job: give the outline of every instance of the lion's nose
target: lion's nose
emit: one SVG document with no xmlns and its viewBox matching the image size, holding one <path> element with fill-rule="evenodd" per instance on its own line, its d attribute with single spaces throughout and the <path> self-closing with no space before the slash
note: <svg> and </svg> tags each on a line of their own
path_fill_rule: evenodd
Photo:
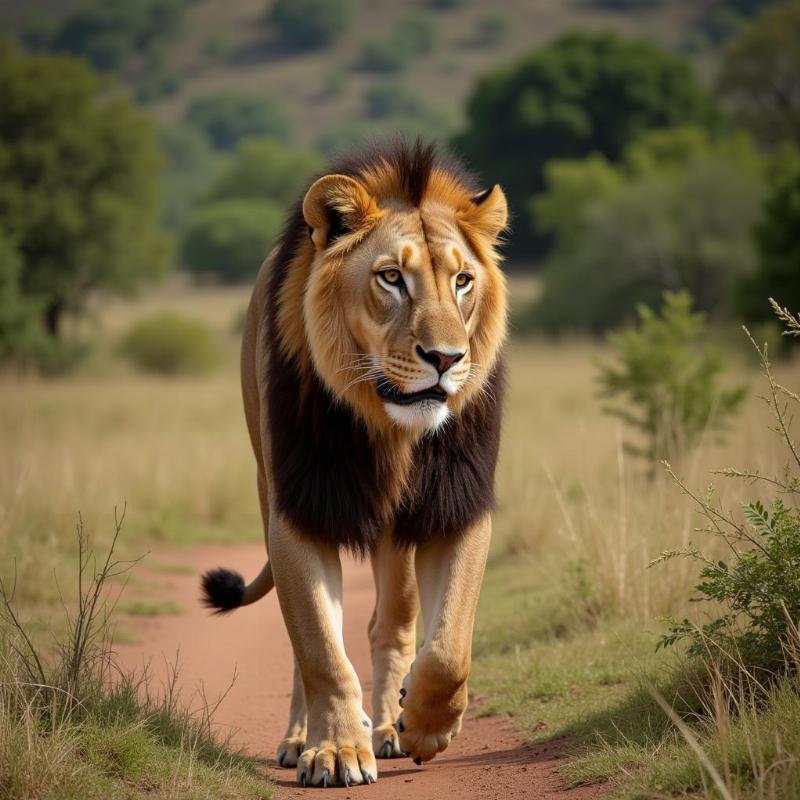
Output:
<svg viewBox="0 0 800 800">
<path fill-rule="evenodd" d="M 418 344 L 416 350 L 419 357 L 428 363 L 432 364 L 439 374 L 441 375 L 464 357 L 465 352 L 455 353 L 446 353 L 436 350 L 425 350 Z"/>
</svg>

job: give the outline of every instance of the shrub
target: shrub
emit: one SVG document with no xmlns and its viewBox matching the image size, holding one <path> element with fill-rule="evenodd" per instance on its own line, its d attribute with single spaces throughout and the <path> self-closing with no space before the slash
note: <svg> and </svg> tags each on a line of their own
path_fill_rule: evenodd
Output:
<svg viewBox="0 0 800 800">
<path fill-rule="evenodd" d="M 193 100 L 189 107 L 185 118 L 188 123 L 204 132 L 215 147 L 222 149 L 230 149 L 242 138 L 250 136 L 268 136 L 283 141 L 288 140 L 291 130 L 290 122 L 281 105 L 277 100 L 267 95 L 257 94 L 237 94 L 226 92 L 206 95 Z"/>
<path fill-rule="evenodd" d="M 718 89 L 739 122 L 744 125 L 767 147 L 787 140 L 800 147 L 800 98 L 797 91 L 797 77 L 800 72 L 800 3 L 787 1 L 767 7 L 750 23 L 744 26 L 725 48 L 722 60 Z M 758 4 L 755 0 L 748 0 L 752 11 Z"/>
<path fill-rule="evenodd" d="M 119 353 L 143 371 L 167 375 L 184 374 L 198 374 L 210 371 L 220 361 L 220 350 L 213 333 L 204 322 L 164 311 L 133 324 L 120 340 Z"/>
<path fill-rule="evenodd" d="M 414 93 L 406 89 L 402 84 L 391 82 L 386 82 L 374 86 L 368 89 L 364 96 L 366 115 L 371 118 L 378 119 L 396 115 L 413 116 L 419 115 L 423 110 L 423 104 L 420 98 Z"/>
<path fill-rule="evenodd" d="M 486 74 L 476 84 L 467 103 L 467 128 L 453 141 L 455 146 L 489 181 L 501 183 L 508 197 L 510 206 L 519 215 L 531 196 L 544 189 L 545 165 L 554 159 L 576 159 L 596 152 L 612 160 L 619 159 L 627 146 L 645 131 L 693 122 L 702 125 L 714 124 L 717 118 L 712 102 L 685 61 L 646 42 L 625 40 L 608 33 L 570 33 L 529 54 L 517 63 Z M 522 223 L 517 228 L 511 245 L 517 254 L 529 254 L 543 250 L 547 239 Z"/>
<path fill-rule="evenodd" d="M 298 194 L 305 186 L 312 175 L 322 169 L 322 163 L 318 156 L 311 152 L 287 147 L 272 139 L 253 139 L 243 140 L 238 146 L 232 159 L 222 171 L 210 189 L 209 198 L 215 200 L 242 198 L 271 202 L 279 206 L 284 206 L 296 200 Z"/>
<path fill-rule="evenodd" d="M 182 240 L 181 251 L 182 262 L 193 273 L 215 278 L 225 283 L 234 283 L 254 276 L 279 234 L 283 219 L 283 208 L 268 202 L 246 199 L 230 199 L 211 203 L 200 207 L 191 216 Z"/>
<path fill-rule="evenodd" d="M 608 339 L 616 351 L 617 364 L 601 364 L 599 376 L 602 397 L 625 401 L 625 405 L 610 408 L 609 412 L 619 417 L 646 438 L 646 447 L 627 445 L 628 449 L 649 459 L 674 458 L 693 445 L 706 430 L 720 430 L 739 407 L 745 396 L 745 386 L 724 388 L 718 383 L 725 366 L 721 353 L 702 343 L 707 336 L 704 313 L 691 311 L 692 300 L 688 293 L 665 293 L 661 316 L 642 304 L 638 309 L 640 322 L 638 328 L 611 334 Z"/>
<path fill-rule="evenodd" d="M 5 236 L 0 231 L 0 364 L 15 363 L 26 363 L 34 356 L 36 349 L 42 338 L 42 332 L 37 323 L 36 307 L 22 296 L 19 283 L 21 264 L 19 255 Z"/>
<path fill-rule="evenodd" d="M 349 28 L 351 20 L 351 5 L 349 0 L 275 0 L 269 18 L 279 30 L 283 40 L 292 48 L 314 48 L 329 44 Z"/>
<path fill-rule="evenodd" d="M 750 482 L 759 482 L 777 494 L 768 508 L 759 500 L 743 504 L 741 519 L 719 507 L 712 488 L 703 496 L 695 495 L 669 470 L 682 488 L 696 503 L 707 524 L 702 531 L 722 540 L 731 557 L 727 561 L 709 557 L 691 544 L 686 550 L 665 552 L 657 561 L 686 556 L 700 566 L 700 582 L 695 588 L 695 601 L 710 601 L 721 605 L 721 613 L 699 627 L 688 620 L 672 620 L 668 632 L 661 638 L 660 647 L 687 640 L 693 655 L 722 662 L 732 658 L 746 670 L 764 669 L 775 675 L 789 668 L 792 659 L 787 657 L 787 649 L 792 646 L 787 633 L 797 626 L 800 616 L 800 513 L 796 502 L 800 489 L 800 454 L 791 433 L 792 416 L 790 406 L 800 405 L 798 394 L 776 382 L 766 347 L 759 347 L 748 332 L 749 338 L 759 354 L 768 387 L 766 398 L 774 424 L 771 430 L 778 434 L 786 446 L 788 462 L 784 472 L 778 476 L 761 475 L 757 470 L 730 468 L 721 471 L 721 475 Z M 786 326 L 785 334 L 800 338 L 800 318 L 770 300 L 775 312 Z"/>
<path fill-rule="evenodd" d="M 740 313 L 748 320 L 763 320 L 768 318 L 764 304 L 757 302 L 757 298 L 768 296 L 780 296 L 789 308 L 800 308 L 800 201 L 800 153 L 791 148 L 775 160 L 772 166 L 766 198 L 756 229 L 756 239 L 758 254 L 758 268 L 751 274 L 743 277 L 738 288 L 737 306 Z"/>
<path fill-rule="evenodd" d="M 394 72 L 400 70 L 413 58 L 429 54 L 433 51 L 438 37 L 435 21 L 430 14 L 423 12 L 415 12 L 401 19 L 387 38 L 364 43 L 359 65 L 365 70 L 379 72 Z"/>
<path fill-rule="evenodd" d="M 495 47 L 501 44 L 508 37 L 511 27 L 508 17 L 501 14 L 491 14 L 479 19 L 476 28 L 476 44 L 480 46 L 491 47 Z"/>
<path fill-rule="evenodd" d="M 165 157 L 166 167 L 163 182 L 163 200 L 162 220 L 173 232 L 182 229 L 191 211 L 203 197 L 208 195 L 210 187 L 220 171 L 225 156 L 212 148 L 205 134 L 193 127 L 180 125 L 159 129 L 159 142 Z"/>
<path fill-rule="evenodd" d="M 627 148 L 618 167 L 598 155 L 582 161 L 556 161 L 547 166 L 548 190 L 531 202 L 532 217 L 541 231 L 553 237 L 554 246 L 542 273 L 543 291 L 526 322 L 553 332 L 578 329 L 600 332 L 632 320 L 637 303 L 660 306 L 662 291 L 688 289 L 700 309 L 720 319 L 732 314 L 737 281 L 754 270 L 757 261 L 751 231 L 758 216 L 762 191 L 761 162 L 747 137 L 712 139 L 702 129 L 688 127 L 647 133 Z"/>
<path fill-rule="evenodd" d="M 63 52 L 84 57 L 96 68 L 102 70 L 115 70 L 120 68 L 135 55 L 146 52 L 156 45 L 175 36 L 181 25 L 186 4 L 184 0 L 147 0 L 134 3 L 94 1 L 67 15 L 62 21 L 47 28 L 39 26 L 27 35 L 27 42 L 39 48 Z"/>
</svg>

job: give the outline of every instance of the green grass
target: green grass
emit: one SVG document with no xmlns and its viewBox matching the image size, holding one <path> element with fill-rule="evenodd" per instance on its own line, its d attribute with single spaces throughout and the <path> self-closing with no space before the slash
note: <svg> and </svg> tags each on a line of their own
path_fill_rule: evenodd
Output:
<svg viewBox="0 0 800 800">
<path fill-rule="evenodd" d="M 568 738 L 567 756 L 559 767 L 564 780 L 571 785 L 608 782 L 610 800 L 647 800 L 678 795 L 702 798 L 722 798 L 694 750 L 659 706 L 651 691 L 658 692 L 687 724 L 704 755 L 716 769 L 733 800 L 792 800 L 800 795 L 800 681 L 790 677 L 769 688 L 746 682 L 736 685 L 709 674 L 706 666 L 679 653 L 655 652 L 661 625 L 587 614 L 565 568 L 559 572 L 525 559 L 504 557 L 490 563 L 483 589 L 476 626 L 471 692 L 479 698 L 479 715 L 510 714 L 520 735 L 528 741 Z"/>
</svg>

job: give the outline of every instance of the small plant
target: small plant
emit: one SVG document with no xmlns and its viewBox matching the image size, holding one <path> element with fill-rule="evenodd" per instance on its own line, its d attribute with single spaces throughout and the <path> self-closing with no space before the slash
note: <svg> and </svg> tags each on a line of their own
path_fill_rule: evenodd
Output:
<svg viewBox="0 0 800 800">
<path fill-rule="evenodd" d="M 669 630 L 660 640 L 660 648 L 686 639 L 691 654 L 715 660 L 733 659 L 746 669 L 762 668 L 778 675 L 797 662 L 786 649 L 792 647 L 792 638 L 787 632 L 796 631 L 800 613 L 800 511 L 797 500 L 800 495 L 800 447 L 791 436 L 791 408 L 800 402 L 799 394 L 777 382 L 773 374 L 766 346 L 760 347 L 745 329 L 759 355 L 769 390 L 763 398 L 774 418 L 771 430 L 781 438 L 787 448 L 788 462 L 782 475 L 768 476 L 749 469 L 728 468 L 718 472 L 723 476 L 765 485 L 777 493 L 768 506 L 757 500 L 742 505 L 743 519 L 739 519 L 719 506 L 712 487 L 702 496 L 696 495 L 681 482 L 667 463 L 669 473 L 696 503 L 707 524 L 701 530 L 722 541 L 730 554 L 727 560 L 712 558 L 691 545 L 684 550 L 665 552 L 654 563 L 682 556 L 697 562 L 702 567 L 694 601 L 713 601 L 721 605 L 722 613 L 700 627 L 687 620 L 671 620 Z M 785 327 L 784 335 L 800 338 L 800 316 L 794 315 L 771 300 L 774 311 Z"/>
<path fill-rule="evenodd" d="M 608 339 L 617 351 L 618 364 L 601 364 L 599 379 L 602 397 L 628 402 L 608 410 L 645 436 L 648 442 L 644 447 L 627 444 L 629 450 L 652 460 L 673 458 L 694 445 L 706 430 L 720 430 L 740 406 L 746 394 L 746 386 L 723 388 L 718 381 L 725 367 L 721 352 L 702 343 L 706 333 L 705 314 L 691 311 L 692 301 L 688 292 L 665 292 L 663 310 L 658 314 L 645 305 L 638 306 L 639 326 L 635 328 L 610 334 Z"/>
<path fill-rule="evenodd" d="M 123 337 L 119 346 L 119 352 L 141 370 L 168 375 L 179 374 L 197 374 L 207 372 L 217 365 L 220 359 L 220 351 L 213 333 L 205 323 L 168 312 L 151 316 L 134 324 Z"/>
</svg>

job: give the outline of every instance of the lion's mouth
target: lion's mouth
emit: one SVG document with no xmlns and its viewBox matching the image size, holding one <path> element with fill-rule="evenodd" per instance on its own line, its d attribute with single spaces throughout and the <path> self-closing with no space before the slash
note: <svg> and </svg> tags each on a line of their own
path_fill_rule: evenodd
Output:
<svg viewBox="0 0 800 800">
<path fill-rule="evenodd" d="M 415 392 L 409 393 L 404 393 L 395 385 L 389 382 L 385 378 L 375 382 L 377 393 L 382 400 L 399 405 L 411 405 L 415 403 L 427 400 L 431 400 L 442 403 L 447 401 L 448 395 L 446 391 L 438 385 Z"/>
</svg>

